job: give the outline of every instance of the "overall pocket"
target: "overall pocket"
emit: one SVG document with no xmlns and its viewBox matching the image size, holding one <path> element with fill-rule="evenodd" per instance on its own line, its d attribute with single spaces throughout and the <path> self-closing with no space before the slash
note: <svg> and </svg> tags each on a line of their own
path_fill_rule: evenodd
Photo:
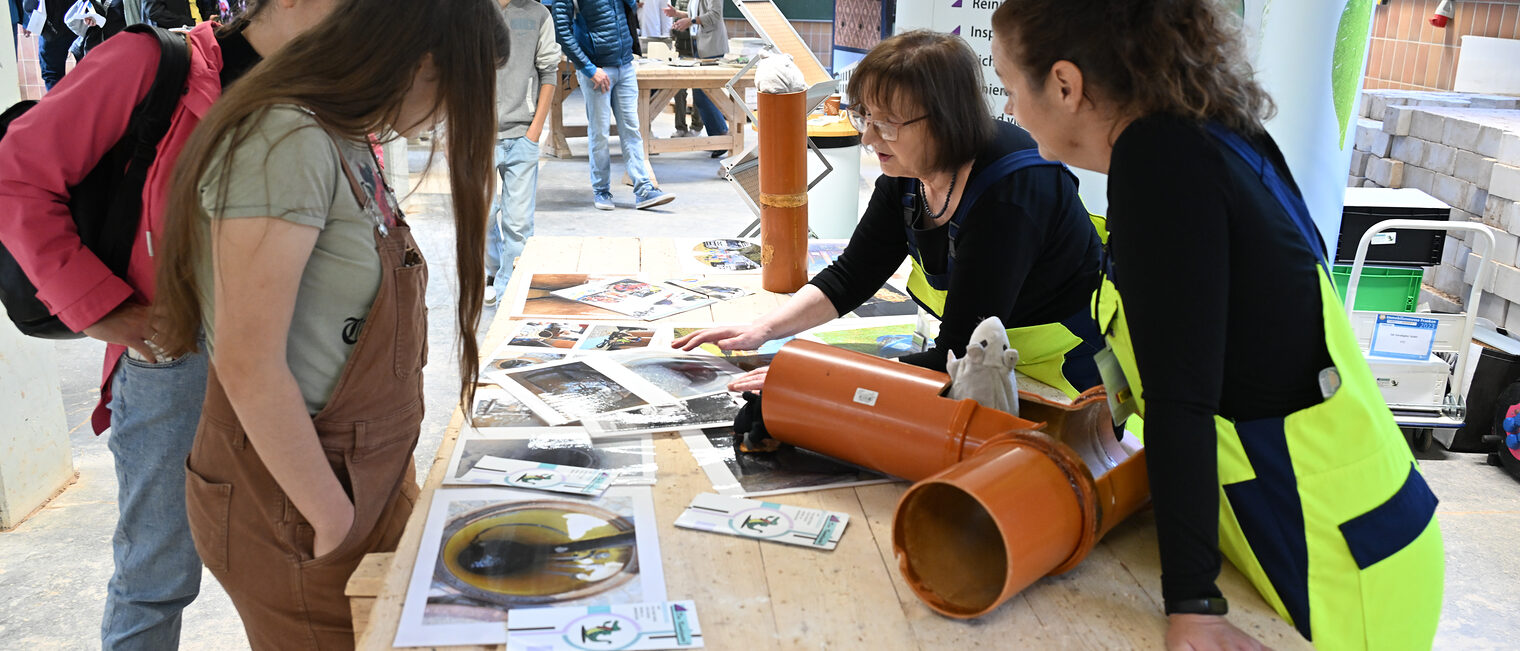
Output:
<svg viewBox="0 0 1520 651">
<path fill-rule="evenodd" d="M 427 278 L 427 268 L 414 248 L 408 248 L 404 255 L 405 265 L 394 269 L 396 300 L 396 315 L 394 371 L 397 378 L 405 379 L 420 371 L 426 360 L 427 321 L 425 301 Z"/>
<path fill-rule="evenodd" d="M 228 555 L 231 497 L 233 488 L 231 484 L 210 482 L 192 469 L 186 461 L 186 502 L 188 519 L 195 547 L 204 565 L 214 573 L 228 571 Z"/>
</svg>

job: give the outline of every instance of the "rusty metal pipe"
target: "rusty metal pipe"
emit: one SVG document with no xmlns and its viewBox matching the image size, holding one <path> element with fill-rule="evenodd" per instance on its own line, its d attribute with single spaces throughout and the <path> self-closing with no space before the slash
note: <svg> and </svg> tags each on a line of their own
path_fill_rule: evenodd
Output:
<svg viewBox="0 0 1520 651">
<path fill-rule="evenodd" d="M 806 92 L 783 94 L 757 93 L 760 184 L 762 288 L 777 293 L 794 293 L 806 283 L 808 215 L 807 177 Z"/>
<path fill-rule="evenodd" d="M 926 605 L 947 616 L 970 619 L 987 613 L 1043 576 L 1065 572 L 1076 566 L 1113 526 L 1148 503 L 1148 480 L 1142 451 L 1112 464 L 1115 437 L 1102 389 L 1090 390 L 1071 404 L 1056 403 L 1021 392 L 1021 413 L 1030 420 L 980 406 L 972 400 L 955 401 L 942 396 L 949 381 L 945 374 L 807 341 L 792 341 L 780 350 L 769 368 L 762 407 L 767 430 L 779 440 L 917 482 L 904 493 L 894 516 L 893 543 L 904 578 Z"/>
</svg>

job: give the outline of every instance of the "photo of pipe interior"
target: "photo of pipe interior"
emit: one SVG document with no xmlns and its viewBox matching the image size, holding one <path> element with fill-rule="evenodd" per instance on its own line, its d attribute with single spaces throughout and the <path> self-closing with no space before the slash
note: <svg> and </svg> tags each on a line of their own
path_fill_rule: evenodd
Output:
<svg viewBox="0 0 1520 651">
<path fill-rule="evenodd" d="M 1149 490 L 1143 448 L 1131 454 L 1113 429 L 1102 388 L 1092 389 L 1070 404 L 1061 404 L 1021 391 L 1022 418 L 980 406 L 976 401 L 947 399 L 948 375 L 799 339 L 784 346 L 772 362 L 765 387 L 762 418 L 770 435 L 781 441 L 916 482 L 900 499 L 893 520 L 893 546 L 904 578 L 920 598 L 933 609 L 952 618 L 973 618 L 987 613 L 1042 577 L 1074 568 L 1111 528 L 1149 502 Z"/>
</svg>

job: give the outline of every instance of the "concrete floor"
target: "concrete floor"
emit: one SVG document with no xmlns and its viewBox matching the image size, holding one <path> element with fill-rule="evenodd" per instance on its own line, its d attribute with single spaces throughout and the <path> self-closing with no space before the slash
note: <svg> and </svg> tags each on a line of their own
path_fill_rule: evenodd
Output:
<svg viewBox="0 0 1520 651">
<path fill-rule="evenodd" d="M 0 649 L 99 649 L 98 629 L 106 582 L 112 570 L 110 539 L 116 518 L 116 481 L 105 438 L 92 435 L 87 420 L 96 400 L 102 345 L 84 339 L 56 344 L 78 481 L 17 529 L 0 535 Z M 1516 569 L 1512 538 L 1520 529 L 1520 484 L 1476 455 L 1435 452 L 1421 455 L 1428 480 L 1442 500 L 1439 512 L 1448 558 L 1445 606 L 1436 646 L 1445 649 L 1515 648 L 1506 622 L 1520 607 L 1520 569 Z M 570 141 L 576 156 L 568 159 L 545 158 L 541 163 L 536 225 L 538 235 L 680 236 L 699 234 L 731 237 L 753 218 L 728 182 L 716 179 L 717 162 L 700 153 L 662 154 L 651 159 L 664 189 L 677 195 L 676 201 L 652 212 L 630 210 L 631 188 L 614 185 L 616 212 L 600 212 L 591 207 L 584 139 Z M 451 222 L 445 198 L 420 192 L 409 199 L 411 223 L 430 264 L 430 360 L 425 372 L 428 410 L 416 456 L 419 475 L 428 469 L 455 405 L 458 385 L 452 306 L 456 303 Z M 182 646 L 187 649 L 239 649 L 247 646 L 237 614 L 217 582 L 207 572 L 200 597 L 186 610 Z M 426 147 L 413 149 L 410 164 L 415 172 L 427 161 Z M 582 115 L 577 95 L 566 108 L 567 119 L 577 123 Z M 874 159 L 863 160 L 862 178 L 875 179 Z M 660 134 L 673 129 L 668 112 L 655 126 Z M 482 333 L 495 311 L 488 309 L 483 319 Z"/>
</svg>

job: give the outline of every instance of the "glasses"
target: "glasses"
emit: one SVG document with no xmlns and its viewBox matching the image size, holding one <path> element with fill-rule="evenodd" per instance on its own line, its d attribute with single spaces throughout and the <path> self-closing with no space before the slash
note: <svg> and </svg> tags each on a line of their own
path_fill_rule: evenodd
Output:
<svg viewBox="0 0 1520 651">
<path fill-rule="evenodd" d="M 872 127 L 883 141 L 896 142 L 898 135 L 898 130 L 902 127 L 921 121 L 930 116 L 926 115 L 904 122 L 893 122 L 869 118 L 858 108 L 851 107 L 846 112 L 853 127 L 862 134 L 866 133 L 867 126 Z"/>
</svg>

